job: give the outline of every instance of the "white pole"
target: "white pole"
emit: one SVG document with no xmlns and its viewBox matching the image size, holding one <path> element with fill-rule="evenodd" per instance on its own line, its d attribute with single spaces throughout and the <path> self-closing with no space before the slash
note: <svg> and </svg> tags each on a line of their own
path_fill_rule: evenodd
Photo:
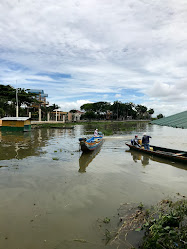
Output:
<svg viewBox="0 0 187 249">
<path fill-rule="evenodd" d="M 41 121 L 41 109 L 39 105 L 39 121 Z"/>
<path fill-rule="evenodd" d="M 16 117 L 20 116 L 19 115 L 18 101 L 18 89 L 16 87 Z"/>
<path fill-rule="evenodd" d="M 48 112 L 47 115 L 47 121 L 50 121 L 50 112 Z"/>
</svg>

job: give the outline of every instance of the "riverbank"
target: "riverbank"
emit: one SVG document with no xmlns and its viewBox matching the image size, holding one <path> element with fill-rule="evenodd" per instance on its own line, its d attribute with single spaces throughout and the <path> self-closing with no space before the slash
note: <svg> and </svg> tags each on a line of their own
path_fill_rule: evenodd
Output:
<svg viewBox="0 0 187 249">
<path fill-rule="evenodd" d="M 111 245 L 116 245 L 117 248 L 142 249 L 151 249 L 149 248 L 160 249 L 164 248 L 167 249 L 182 248 L 186 248 L 187 242 L 186 240 L 187 236 L 187 201 L 185 196 L 181 196 L 178 192 L 176 199 L 164 199 L 154 206 L 148 207 L 141 203 L 138 205 L 128 203 L 121 205 L 118 211 L 118 216 L 119 220 L 118 227 L 111 229 L 114 218 L 107 217 L 98 220 L 101 230 L 105 236 L 106 243 Z"/>
</svg>

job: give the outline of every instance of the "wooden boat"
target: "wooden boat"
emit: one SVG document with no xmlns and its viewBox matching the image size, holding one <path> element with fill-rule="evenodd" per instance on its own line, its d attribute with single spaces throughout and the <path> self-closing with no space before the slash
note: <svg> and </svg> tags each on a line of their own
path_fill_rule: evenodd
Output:
<svg viewBox="0 0 187 249">
<path fill-rule="evenodd" d="M 149 155 L 153 155 L 164 158 L 174 161 L 182 162 L 183 163 L 187 164 L 187 152 L 185 151 L 170 149 L 162 147 L 154 146 L 150 145 L 150 150 L 145 150 L 144 147 L 138 147 L 133 145 L 129 143 L 126 143 L 127 147 L 128 145 L 130 149 L 138 151 L 149 154 Z"/>
<path fill-rule="evenodd" d="M 103 135 L 100 131 L 99 134 L 97 137 L 93 137 L 87 140 L 86 138 L 79 138 L 79 142 L 80 142 L 81 149 L 83 152 L 87 152 L 95 150 L 96 148 L 102 144 L 103 140 Z"/>
</svg>

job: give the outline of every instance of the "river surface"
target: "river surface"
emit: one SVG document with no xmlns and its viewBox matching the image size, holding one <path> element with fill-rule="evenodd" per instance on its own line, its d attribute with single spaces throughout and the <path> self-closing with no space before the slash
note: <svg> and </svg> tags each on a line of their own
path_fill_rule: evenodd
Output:
<svg viewBox="0 0 187 249">
<path fill-rule="evenodd" d="M 116 216 L 121 203 L 144 203 L 148 205 L 156 204 L 162 199 L 172 197 L 178 193 L 187 196 L 187 166 L 177 163 L 150 157 L 136 152 L 130 152 L 125 143 L 138 134 L 141 139 L 143 131 L 152 136 L 151 144 L 176 149 L 187 150 L 187 130 L 144 124 L 137 124 L 137 128 L 127 132 L 117 132 L 112 136 L 106 136 L 101 147 L 93 153 L 86 155 L 79 151 L 79 137 L 90 137 L 89 133 L 94 132 L 94 127 L 78 125 L 73 129 L 37 129 L 27 133 L 0 133 L 0 249 L 77 249 L 116 248 L 116 245 L 105 245 L 104 234 L 99 228 L 98 219 L 102 220 L 106 217 L 112 218 Z"/>
</svg>

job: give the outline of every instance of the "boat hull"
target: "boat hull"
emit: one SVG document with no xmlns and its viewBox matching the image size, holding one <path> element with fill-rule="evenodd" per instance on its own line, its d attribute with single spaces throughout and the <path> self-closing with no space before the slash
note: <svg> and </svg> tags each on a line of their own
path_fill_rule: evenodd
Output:
<svg viewBox="0 0 187 249">
<path fill-rule="evenodd" d="M 170 159 L 170 160 L 175 161 L 181 162 L 187 164 L 187 153 L 186 151 L 182 151 L 170 149 L 162 147 L 154 146 L 150 145 L 150 148 L 153 150 L 145 150 L 145 149 L 141 147 L 141 148 L 135 146 L 128 143 L 125 144 L 129 147 L 129 148 L 133 150 L 142 152 L 150 155 L 154 155 L 160 157 Z"/>
<path fill-rule="evenodd" d="M 98 136 L 100 137 L 93 137 L 87 140 L 83 139 L 80 140 L 79 138 L 81 150 L 84 152 L 94 151 L 92 150 L 94 150 L 102 144 L 103 140 L 103 136 Z"/>
</svg>

